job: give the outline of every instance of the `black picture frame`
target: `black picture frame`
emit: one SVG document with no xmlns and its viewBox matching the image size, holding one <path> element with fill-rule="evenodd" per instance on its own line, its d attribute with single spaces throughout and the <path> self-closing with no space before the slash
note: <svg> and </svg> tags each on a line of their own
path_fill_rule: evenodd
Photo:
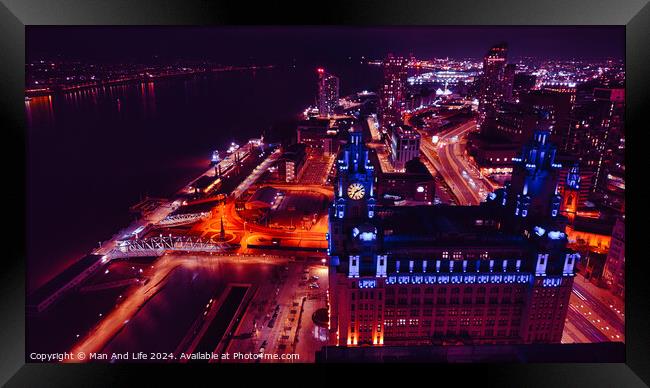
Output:
<svg viewBox="0 0 650 388">
<path fill-rule="evenodd" d="M 165 381 L 175 375 L 216 378 L 215 368 L 190 368 L 177 365 L 145 365 L 141 366 L 92 364 L 74 365 L 25 364 L 25 259 L 28 243 L 25 238 L 25 192 L 14 187 L 25 188 L 25 130 L 23 105 L 25 58 L 25 25 L 40 25 L 346 25 L 626 25 L 626 119 L 628 143 L 626 158 L 638 158 L 642 155 L 643 109 L 650 96 L 648 85 L 650 22 L 650 5 L 647 0 L 608 1 L 602 0 L 549 0 L 441 1 L 409 0 L 380 2 L 372 1 L 264 2 L 193 0 L 58 0 L 2 0 L 0 7 L 1 33 L 0 88 L 0 110 L 3 120 L 3 177 L 14 189 L 5 189 L 11 201 L 3 210 L 12 214 L 4 220 L 9 227 L 4 233 L 5 251 L 0 272 L 0 321 L 0 381 L 8 386 L 103 386 L 130 385 L 140 379 Z M 626 362 L 622 364 L 562 364 L 429 365 L 416 371 L 412 365 L 346 366 L 346 374 L 337 373 L 336 366 L 290 365 L 224 366 L 218 373 L 234 374 L 239 379 L 259 378 L 276 380 L 276 376 L 288 376 L 298 369 L 308 369 L 313 381 L 328 378 L 334 383 L 356 377 L 368 383 L 374 379 L 383 380 L 385 375 L 408 376 L 412 373 L 426 378 L 455 377 L 459 382 L 504 386 L 544 386 L 634 387 L 650 385 L 649 290 L 647 278 L 649 261 L 639 254 L 642 226 L 627 228 L 626 329 Z M 645 218 L 635 197 L 643 194 L 642 179 L 628 179 L 627 195 L 631 198 L 627 220 L 631 225 L 642 224 Z M 642 169 L 640 160 L 635 163 L 625 162 L 634 175 Z"/>
</svg>

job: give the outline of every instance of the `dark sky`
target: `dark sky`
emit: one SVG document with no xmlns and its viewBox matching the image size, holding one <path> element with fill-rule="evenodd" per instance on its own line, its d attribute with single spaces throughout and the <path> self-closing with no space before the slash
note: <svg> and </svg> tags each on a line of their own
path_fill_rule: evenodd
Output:
<svg viewBox="0 0 650 388">
<path fill-rule="evenodd" d="M 509 43 L 509 57 L 532 56 L 551 58 L 598 58 L 609 57 L 624 58 L 625 32 L 623 26 L 583 27 L 527 27 L 271 27 L 27 27 L 27 49 L 28 61 L 40 56 L 62 55 L 69 58 L 103 60 L 143 60 L 155 55 L 171 59 L 210 59 L 222 63 L 241 63 L 253 60 L 270 63 L 286 62 L 294 59 L 316 61 L 337 57 L 360 56 L 379 58 L 390 52 L 406 55 L 410 52 L 421 58 L 438 57 L 481 57 L 491 45 L 503 40 Z"/>
</svg>

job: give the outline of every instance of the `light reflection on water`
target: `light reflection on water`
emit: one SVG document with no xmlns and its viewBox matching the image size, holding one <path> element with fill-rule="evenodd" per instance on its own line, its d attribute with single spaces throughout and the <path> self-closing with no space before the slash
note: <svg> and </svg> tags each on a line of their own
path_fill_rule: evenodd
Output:
<svg viewBox="0 0 650 388">
<path fill-rule="evenodd" d="M 103 349 L 103 353 L 122 352 L 174 352 L 196 319 L 203 313 L 205 306 L 211 298 L 218 299 L 229 283 L 258 283 L 269 277 L 273 264 L 255 264 L 221 263 L 215 261 L 209 264 L 197 266 L 192 268 L 178 267 L 169 276 L 167 283 L 164 288 L 145 304 L 139 312 L 126 324 L 124 329 Z"/>
<path fill-rule="evenodd" d="M 127 209 L 146 195 L 161 197 L 169 196 L 208 167 L 214 149 L 223 149 L 232 141 L 242 141 L 258 136 L 276 121 L 291 118 L 315 100 L 316 76 L 311 66 L 290 70 L 281 68 L 266 71 L 225 73 L 212 76 L 108 86 L 46 97 L 35 97 L 25 104 L 27 127 L 28 238 L 30 242 L 27 287 L 30 292 L 55 275 L 58 269 L 79 259 L 82 254 L 97 246 L 99 240 L 106 240 L 133 218 Z M 348 76 L 338 70 L 345 81 L 344 89 L 354 90 L 353 82 L 365 89 L 372 89 L 372 83 L 365 80 L 371 73 L 366 67 L 349 69 Z M 70 257 L 69 252 L 79 253 Z"/>
</svg>

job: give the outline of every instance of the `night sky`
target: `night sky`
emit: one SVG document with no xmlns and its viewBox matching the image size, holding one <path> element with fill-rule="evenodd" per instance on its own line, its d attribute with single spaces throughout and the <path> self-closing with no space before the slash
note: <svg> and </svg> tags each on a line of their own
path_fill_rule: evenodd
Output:
<svg viewBox="0 0 650 388">
<path fill-rule="evenodd" d="M 354 57 L 383 58 L 387 52 L 405 55 L 412 53 L 418 58 L 443 57 L 482 57 L 490 46 L 501 41 L 509 43 L 509 57 L 533 56 L 553 59 L 576 58 L 625 58 L 625 31 L 623 26 L 575 27 L 387 27 L 376 28 L 354 27 L 27 27 L 27 60 L 34 60 L 41 56 L 50 57 L 61 55 L 71 59 L 107 61 L 147 61 L 155 55 L 163 59 L 208 59 L 230 64 L 239 64 L 255 62 L 280 63 L 291 61 L 330 61 L 336 58 Z"/>
</svg>

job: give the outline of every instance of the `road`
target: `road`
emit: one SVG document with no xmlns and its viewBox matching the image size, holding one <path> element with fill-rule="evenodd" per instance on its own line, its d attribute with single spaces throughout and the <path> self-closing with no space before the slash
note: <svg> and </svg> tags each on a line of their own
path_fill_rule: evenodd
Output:
<svg viewBox="0 0 650 388">
<path fill-rule="evenodd" d="M 573 289 L 570 299 L 569 311 L 567 315 L 567 322 L 565 326 L 563 342 L 575 342 L 582 343 L 587 342 L 620 341 L 624 342 L 625 338 L 624 307 L 624 301 L 613 295 L 607 290 L 599 288 L 593 284 L 585 281 L 579 273 L 574 280 Z"/>
<path fill-rule="evenodd" d="M 584 336 L 588 339 L 588 342 L 604 342 L 608 341 L 607 335 L 602 334 L 600 330 L 591 323 L 589 319 L 584 316 L 574 304 L 570 304 L 567 316 L 568 321 Z"/>
<path fill-rule="evenodd" d="M 238 352 L 259 352 L 263 344 L 266 353 L 296 353 L 300 355 L 299 359 L 289 361 L 279 360 L 276 362 L 313 362 L 315 354 L 326 341 L 314 338 L 315 325 L 312 319 L 312 314 L 317 308 L 326 307 L 326 299 L 325 294 L 328 286 L 327 267 L 320 263 L 312 262 L 288 262 L 283 268 L 283 273 L 278 282 L 270 281 L 262 285 L 246 311 L 236 332 L 227 350 L 231 353 Z M 273 325 L 269 328 L 269 322 L 277 310 L 277 314 Z M 317 283 L 320 287 L 316 289 L 309 288 L 310 283 Z M 285 345 L 283 349 L 278 348 L 281 344 Z M 319 279 L 311 278 L 313 275 Z M 303 306 L 303 297 L 305 301 Z"/>
<path fill-rule="evenodd" d="M 421 137 L 421 153 L 425 156 L 427 160 L 440 174 L 451 190 L 460 205 L 477 205 L 482 201 L 481 190 L 485 190 L 481 182 L 471 177 L 472 168 L 465 159 L 461 148 L 460 139 L 477 126 L 473 119 L 453 129 L 440 133 L 438 143 L 434 144 L 432 139 L 427 132 L 423 130 L 419 130 Z M 462 171 L 466 171 L 468 175 L 464 176 Z"/>
<path fill-rule="evenodd" d="M 328 228 L 326 212 L 321 211 L 316 222 L 307 231 L 297 228 L 292 230 L 273 228 L 247 221 L 240 217 L 235 208 L 235 200 L 228 200 L 226 204 L 216 207 L 208 219 L 196 225 L 193 229 L 199 233 L 204 238 L 218 235 L 220 231 L 222 218 L 224 224 L 224 228 L 227 233 L 236 236 L 241 246 L 239 250 L 240 253 L 250 253 L 251 251 L 248 247 L 249 242 L 255 242 L 259 245 L 270 245 L 271 240 L 275 238 L 282 240 L 281 244 L 285 245 L 309 247 L 326 247 L 327 242 L 326 235 Z M 333 192 L 331 188 L 318 185 L 274 184 L 273 187 L 294 191 L 310 191 L 325 195 L 329 198 L 333 198 Z"/>
<path fill-rule="evenodd" d="M 623 314 L 612 305 L 607 305 L 601 301 L 596 296 L 592 294 L 584 284 L 581 277 L 577 277 L 575 281 L 574 280 L 573 292 L 581 301 L 592 314 L 595 314 L 610 327 L 620 333 L 624 333 L 625 329 Z"/>
</svg>

